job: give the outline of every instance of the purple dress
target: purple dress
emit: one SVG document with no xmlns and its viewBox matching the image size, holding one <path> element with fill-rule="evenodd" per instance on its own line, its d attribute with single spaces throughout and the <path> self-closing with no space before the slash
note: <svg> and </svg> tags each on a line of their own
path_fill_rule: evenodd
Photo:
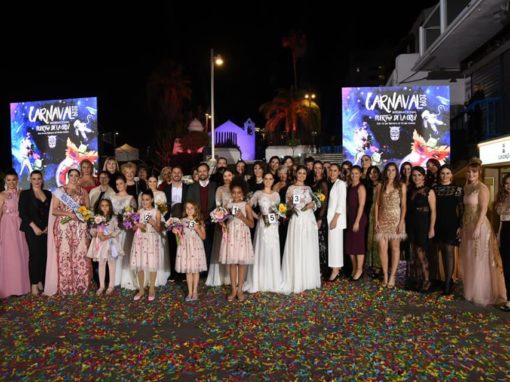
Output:
<svg viewBox="0 0 510 382">
<path fill-rule="evenodd" d="M 347 224 L 345 248 L 348 255 L 356 255 L 365 254 L 366 251 L 365 234 L 367 226 L 367 217 L 364 211 L 360 220 L 358 233 L 353 231 L 353 226 L 355 222 L 359 206 L 358 189 L 360 187 L 361 183 L 356 186 L 349 186 L 347 192 Z"/>
<path fill-rule="evenodd" d="M 22 295 L 30 292 L 30 284 L 28 270 L 28 259 L 29 257 L 28 248 L 24 234 L 19 229 L 21 222 L 18 211 L 18 193 L 4 191 L 5 198 L 0 219 L 0 298 L 5 298 L 12 295 Z"/>
</svg>

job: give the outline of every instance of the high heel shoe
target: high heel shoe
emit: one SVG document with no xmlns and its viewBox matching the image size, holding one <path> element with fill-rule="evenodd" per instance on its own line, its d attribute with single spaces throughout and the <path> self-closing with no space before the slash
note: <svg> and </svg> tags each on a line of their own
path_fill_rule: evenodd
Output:
<svg viewBox="0 0 510 382">
<path fill-rule="evenodd" d="M 352 281 L 358 281 L 363 278 L 364 272 L 362 271 L 360 275 L 358 276 L 360 277 L 354 278 L 356 277 L 352 277 Z"/>
<path fill-rule="evenodd" d="M 431 284 L 430 280 L 424 280 L 421 290 L 423 292 L 428 292 L 431 286 Z"/>
<path fill-rule="evenodd" d="M 331 277 L 327 280 L 330 282 L 333 282 L 337 280 L 339 278 L 340 272 L 339 272 L 333 277 L 329 276 Z"/>
</svg>

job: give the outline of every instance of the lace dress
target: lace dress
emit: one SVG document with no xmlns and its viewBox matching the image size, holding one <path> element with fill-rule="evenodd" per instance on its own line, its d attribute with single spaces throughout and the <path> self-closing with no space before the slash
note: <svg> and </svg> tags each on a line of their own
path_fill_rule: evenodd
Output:
<svg viewBox="0 0 510 382">
<path fill-rule="evenodd" d="M 127 230 L 122 227 L 122 215 L 126 208 L 130 207 L 136 210 L 136 202 L 132 195 L 120 196 L 116 194 L 110 198 L 112 202 L 114 213 L 118 216 L 119 224 L 121 231 L 118 240 L 125 254 L 130 254 L 133 240 L 134 232 L 133 230 Z M 123 288 L 133 290 L 137 289 L 138 282 L 136 276 L 130 267 L 130 256 L 118 257 L 116 265 L 115 286 L 119 285 Z"/>
<path fill-rule="evenodd" d="M 320 288 L 321 284 L 319 256 L 319 247 L 318 230 L 313 210 L 309 209 L 302 211 L 303 207 L 312 201 L 312 190 L 307 186 L 293 186 L 288 187 L 286 196 L 295 202 L 292 206 L 296 211 L 290 219 L 283 258 L 282 266 L 283 278 L 283 291 L 286 293 L 299 293 L 305 290 L 310 289 Z"/>
<path fill-rule="evenodd" d="M 262 191 L 256 191 L 250 201 L 250 205 L 258 205 L 260 210 L 260 216 L 257 224 L 254 242 L 254 262 L 248 269 L 247 278 L 244 289 L 252 294 L 259 291 L 264 291 L 277 292 L 281 290 L 282 284 L 282 277 L 280 259 L 280 244 L 278 228 L 279 225 L 277 220 L 270 219 L 269 214 L 274 213 L 272 207 L 277 206 L 280 202 L 280 196 L 276 191 L 269 194 Z"/>
<path fill-rule="evenodd" d="M 495 236 L 488 219 L 484 215 L 480 229 L 480 235 L 478 239 L 473 239 L 473 233 L 481 212 L 481 206 L 479 203 L 479 195 L 481 188 L 486 186 L 481 184 L 469 193 L 465 189 L 464 202 L 465 207 L 463 218 L 463 226 L 460 250 L 460 265 L 464 286 L 464 296 L 466 300 L 482 305 L 494 304 L 506 301 L 506 290 L 504 282 L 502 263 L 499 250 Z"/>
</svg>

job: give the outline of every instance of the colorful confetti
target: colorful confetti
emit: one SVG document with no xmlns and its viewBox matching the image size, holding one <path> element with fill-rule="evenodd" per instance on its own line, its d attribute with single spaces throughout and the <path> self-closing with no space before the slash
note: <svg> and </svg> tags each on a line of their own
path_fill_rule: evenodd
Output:
<svg viewBox="0 0 510 382">
<path fill-rule="evenodd" d="M 200 301 L 184 303 L 184 285 L 178 284 L 159 288 L 156 301 L 132 301 L 133 292 L 116 290 L 114 295 L 97 298 L 91 290 L 86 296 L 56 297 L 51 298 L 26 296 L 0 301 L 0 348 L 2 352 L 0 363 L 0 380 L 46 380 L 57 381 L 88 380 L 332 380 L 360 380 L 369 381 L 392 380 L 508 380 L 510 367 L 510 315 L 491 307 L 481 308 L 457 298 L 443 298 L 437 293 L 426 295 L 397 289 L 381 290 L 376 283 L 368 280 L 356 283 L 342 279 L 338 282 L 326 284 L 322 289 L 295 295 L 280 295 L 265 293 L 250 295 L 245 303 L 225 301 L 229 288 L 208 288 L 201 285 Z"/>
</svg>

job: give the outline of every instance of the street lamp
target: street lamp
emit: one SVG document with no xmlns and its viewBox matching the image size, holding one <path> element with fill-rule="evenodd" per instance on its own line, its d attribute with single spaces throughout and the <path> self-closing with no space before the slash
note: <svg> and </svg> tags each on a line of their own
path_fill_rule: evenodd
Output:
<svg viewBox="0 0 510 382">
<path fill-rule="evenodd" d="M 223 66 L 223 58 L 219 55 L 214 56 L 214 51 L 212 48 L 210 51 L 211 81 L 211 138 L 211 155 L 212 159 L 215 159 L 215 122 L 214 99 L 214 69 L 215 65 L 218 66 Z"/>
</svg>

